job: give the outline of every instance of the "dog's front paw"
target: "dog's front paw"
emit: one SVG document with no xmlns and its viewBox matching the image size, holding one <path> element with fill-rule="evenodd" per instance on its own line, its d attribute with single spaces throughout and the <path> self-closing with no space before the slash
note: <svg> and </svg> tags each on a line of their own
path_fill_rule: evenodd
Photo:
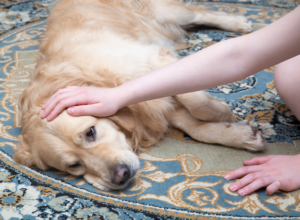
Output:
<svg viewBox="0 0 300 220">
<path fill-rule="evenodd" d="M 264 138 L 262 136 L 260 131 L 256 129 L 251 128 L 252 130 L 252 134 L 249 134 L 248 139 L 249 140 L 245 140 L 245 148 L 248 150 L 253 151 L 257 151 L 264 150 L 265 146 L 266 143 Z"/>
<path fill-rule="evenodd" d="M 243 122 L 236 123 L 242 127 L 240 127 L 241 137 L 241 144 L 243 147 L 244 148 L 251 151 L 257 151 L 264 150 L 266 142 L 265 141 L 265 140 L 261 134 L 261 132 L 256 128 L 254 128 L 248 124 L 250 124 L 250 121 L 243 121 Z"/>
<path fill-rule="evenodd" d="M 250 121 L 241 121 L 243 122 L 231 123 L 225 123 L 226 128 L 223 133 L 223 138 L 224 142 L 220 144 L 224 144 L 233 147 L 242 149 L 246 149 L 250 151 L 259 151 L 264 149 L 265 147 L 265 143 L 266 143 L 259 130 L 249 125 Z"/>
<path fill-rule="evenodd" d="M 242 16 L 236 16 L 236 26 L 237 30 L 235 31 L 246 33 L 252 32 L 253 31 L 252 22 L 247 19 L 246 17 Z"/>
<path fill-rule="evenodd" d="M 253 23 L 246 18 L 247 17 L 241 16 L 231 15 L 227 15 L 224 19 L 221 26 L 220 27 L 225 30 L 236 32 L 240 32 L 247 33 L 251 32 L 253 29 L 252 24 Z"/>
</svg>

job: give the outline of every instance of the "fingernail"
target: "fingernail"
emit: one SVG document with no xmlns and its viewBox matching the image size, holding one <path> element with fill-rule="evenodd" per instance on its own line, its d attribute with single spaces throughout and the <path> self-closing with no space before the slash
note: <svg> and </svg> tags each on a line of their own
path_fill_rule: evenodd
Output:
<svg viewBox="0 0 300 220">
<path fill-rule="evenodd" d="M 73 114 L 74 114 L 74 108 L 68 108 L 67 112 L 68 110 L 68 113 Z"/>
<path fill-rule="evenodd" d="M 265 194 L 268 196 L 271 196 L 272 194 L 267 192 L 266 190 Z"/>
<path fill-rule="evenodd" d="M 245 193 L 243 189 L 242 189 L 238 191 L 239 195 L 243 196 Z"/>
<path fill-rule="evenodd" d="M 235 191 L 236 189 L 236 185 L 232 184 L 234 185 L 232 185 L 229 187 L 231 191 Z"/>
<path fill-rule="evenodd" d="M 230 177 L 230 176 L 231 175 L 227 174 L 223 177 L 228 180 Z"/>
</svg>

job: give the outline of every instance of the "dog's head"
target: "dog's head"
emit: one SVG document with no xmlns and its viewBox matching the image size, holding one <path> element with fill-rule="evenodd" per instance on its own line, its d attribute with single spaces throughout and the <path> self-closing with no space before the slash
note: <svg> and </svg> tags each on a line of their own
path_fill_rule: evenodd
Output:
<svg viewBox="0 0 300 220">
<path fill-rule="evenodd" d="M 50 168 L 54 168 L 78 176 L 82 175 L 90 183 L 96 187 L 103 190 L 124 188 L 135 175 L 139 168 L 139 161 L 131 146 L 131 142 L 114 122 L 108 119 L 102 119 L 89 116 L 77 117 L 69 116 L 65 111 L 51 122 L 43 120 L 37 127 L 33 126 L 20 137 L 19 146 L 14 156 L 15 160 L 20 163 L 27 166 L 35 166 L 41 169 L 46 170 Z"/>
<path fill-rule="evenodd" d="M 16 150 L 14 156 L 15 161 L 26 166 L 33 166 L 43 170 L 54 168 L 78 176 L 84 176 L 85 179 L 94 186 L 102 190 L 117 189 L 121 189 L 125 188 L 138 171 L 140 166 L 138 157 L 135 154 L 144 148 L 147 148 L 156 143 L 167 129 L 167 119 L 165 117 L 173 106 L 164 100 L 156 100 L 130 106 L 120 110 L 114 116 L 106 118 L 97 118 L 90 116 L 75 117 L 68 115 L 65 110 L 57 118 L 50 122 L 44 119 L 39 118 L 42 112 L 41 107 L 44 102 L 47 95 L 43 95 L 44 91 L 37 92 L 46 86 L 36 78 L 23 93 L 20 100 L 20 109 L 22 116 L 22 135 L 20 136 L 18 148 Z M 51 80 L 43 80 L 49 83 Z M 42 85 L 35 87 L 37 83 Z"/>
</svg>

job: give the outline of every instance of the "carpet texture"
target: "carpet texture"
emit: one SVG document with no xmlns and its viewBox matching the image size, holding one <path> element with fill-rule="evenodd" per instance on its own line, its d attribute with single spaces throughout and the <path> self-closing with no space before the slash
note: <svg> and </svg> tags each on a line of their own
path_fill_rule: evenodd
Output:
<svg viewBox="0 0 300 220">
<path fill-rule="evenodd" d="M 238 120 L 253 119 L 252 125 L 260 130 L 267 141 L 266 151 L 255 153 L 221 146 L 199 143 L 180 131 L 174 129 L 165 135 L 166 137 L 149 152 L 140 155 L 141 170 L 139 175 L 126 190 L 115 192 L 103 192 L 94 188 L 81 177 L 76 177 L 55 170 L 43 171 L 18 165 L 12 159 L 18 136 L 21 130 L 17 104 L 19 96 L 28 83 L 35 67 L 35 57 L 38 51 L 39 41 L 46 29 L 48 12 L 55 2 L 50 0 L 0 0 L 0 158 L 0 219 L 167 219 L 278 219 L 300 219 L 300 190 L 289 193 L 279 192 L 272 196 L 266 196 L 263 189 L 245 197 L 229 191 L 228 187 L 233 181 L 228 181 L 223 178 L 225 173 L 242 166 L 242 161 L 253 157 L 274 154 L 300 154 L 300 137 L 299 122 L 277 94 L 273 81 L 273 66 L 241 81 L 207 90 L 214 97 L 229 104 Z M 201 3 L 208 9 L 246 15 L 254 24 L 254 28 L 258 29 L 278 19 L 300 4 L 300 0 L 235 0 L 213 1 L 209 0 Z M 240 36 L 242 34 L 207 28 L 190 31 L 186 39 L 187 47 L 179 51 L 180 56 L 186 56 L 223 40 Z M 198 4 L 199 0 L 191 3 Z"/>
</svg>

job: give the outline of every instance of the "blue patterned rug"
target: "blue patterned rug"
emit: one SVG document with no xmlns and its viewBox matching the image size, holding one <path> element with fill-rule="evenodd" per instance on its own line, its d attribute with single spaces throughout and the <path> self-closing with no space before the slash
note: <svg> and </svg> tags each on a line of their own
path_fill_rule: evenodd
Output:
<svg viewBox="0 0 300 220">
<path fill-rule="evenodd" d="M 251 124 L 259 129 L 268 142 L 267 151 L 257 154 L 219 146 L 213 146 L 199 143 L 180 131 L 174 129 L 166 135 L 165 139 L 148 153 L 140 154 L 141 169 L 140 174 L 127 189 L 117 192 L 102 192 L 92 187 L 82 177 L 75 177 L 55 170 L 43 171 L 18 165 L 12 159 L 18 136 L 21 130 L 17 104 L 19 96 L 28 83 L 33 72 L 39 41 L 46 28 L 46 19 L 53 1 L 49 0 L 0 0 L 0 133 L 0 220 L 27 219 L 208 219 L 212 220 L 225 219 L 300 219 L 300 192 L 285 193 L 279 192 L 272 196 L 266 196 L 263 189 L 246 197 L 241 197 L 229 191 L 228 186 L 234 181 L 226 181 L 223 177 L 225 173 L 240 166 L 243 159 L 275 153 L 288 154 L 300 153 L 298 145 L 300 139 L 299 122 L 279 97 L 273 83 L 273 67 L 235 83 L 206 90 L 213 96 L 228 103 L 238 119 L 242 120 L 250 118 L 255 121 Z M 298 4 L 299 0 L 226 0 L 222 1 L 204 1 L 205 7 L 209 9 L 244 14 L 254 23 L 254 27 L 259 28 L 276 20 L 287 13 Z M 204 28 L 190 32 L 186 39 L 187 47 L 179 51 L 180 56 L 185 56 L 223 40 L 239 36 L 242 34 Z M 229 155 L 226 160 L 223 155 Z"/>
</svg>

